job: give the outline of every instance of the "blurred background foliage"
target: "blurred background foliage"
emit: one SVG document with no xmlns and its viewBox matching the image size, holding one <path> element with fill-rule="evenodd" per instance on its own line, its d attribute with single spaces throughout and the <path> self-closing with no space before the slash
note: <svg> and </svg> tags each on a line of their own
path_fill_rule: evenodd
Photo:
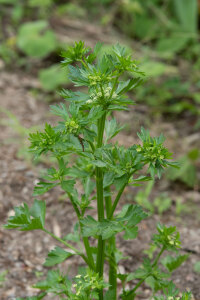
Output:
<svg viewBox="0 0 200 300">
<path fill-rule="evenodd" d="M 68 86 L 67 70 L 62 69 L 58 66 L 61 51 L 69 45 L 58 38 L 55 23 L 60 19 L 71 20 L 77 20 L 81 22 L 95 23 L 106 31 L 111 28 L 121 36 L 128 49 L 136 51 L 136 58 L 141 61 L 141 68 L 145 71 L 147 78 L 145 85 L 139 88 L 134 96 L 137 103 L 146 104 L 151 115 L 167 119 L 168 121 L 177 122 L 187 118 L 191 126 L 185 129 L 189 135 L 198 131 L 200 127 L 200 47 L 199 39 L 200 23 L 200 4 L 198 0 L 76 0 L 67 1 L 62 0 L 0 0 L 0 57 L 6 69 L 20 68 L 36 74 L 40 83 L 40 91 L 33 90 L 36 98 L 39 92 L 45 95 L 44 99 L 55 100 L 56 90 L 63 86 Z M 168 174 L 170 179 L 181 181 L 191 189 L 198 185 L 198 172 L 197 168 L 200 158 L 199 150 L 194 146 L 191 150 L 180 157 L 181 169 Z M 102 49 L 109 49 L 109 44 Z M 167 205 L 170 200 L 166 200 Z"/>
</svg>

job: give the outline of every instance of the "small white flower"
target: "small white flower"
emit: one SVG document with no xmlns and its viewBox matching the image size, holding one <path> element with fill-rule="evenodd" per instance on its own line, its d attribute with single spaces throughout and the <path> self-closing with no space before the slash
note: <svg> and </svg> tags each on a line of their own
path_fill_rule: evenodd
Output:
<svg viewBox="0 0 200 300">
<path fill-rule="evenodd" d="M 94 101 L 90 99 L 85 102 L 88 104 L 90 104 Z"/>
</svg>

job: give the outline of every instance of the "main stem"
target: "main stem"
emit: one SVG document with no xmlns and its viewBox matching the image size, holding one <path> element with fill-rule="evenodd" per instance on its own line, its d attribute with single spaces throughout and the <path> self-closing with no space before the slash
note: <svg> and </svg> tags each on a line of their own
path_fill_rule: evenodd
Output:
<svg viewBox="0 0 200 300">
<path fill-rule="evenodd" d="M 96 170 L 96 181 L 97 197 L 97 201 L 98 221 L 101 222 L 104 218 L 104 210 L 103 183 L 103 173 L 101 168 L 97 167 Z M 99 275 L 100 278 L 104 277 L 103 276 L 104 260 L 104 256 L 105 242 L 102 238 L 102 236 L 99 236 L 98 239 L 97 257 L 96 266 L 96 271 Z M 97 148 L 98 148 L 102 147 L 103 141 L 103 136 L 105 124 L 106 114 L 105 112 L 104 114 L 98 122 L 98 129 L 97 144 Z M 99 300 L 103 300 L 103 290 L 99 290 Z"/>
<path fill-rule="evenodd" d="M 111 299 L 116 300 L 117 298 L 117 265 L 115 255 L 116 246 L 116 242 L 115 235 L 108 240 L 108 241 L 110 248 L 109 267 L 109 283 L 110 285 L 109 290 L 112 290 L 113 294 L 112 295 L 113 298 Z M 109 197 L 105 197 L 106 214 L 108 219 L 112 208 L 112 203 L 111 196 L 107 196 Z M 111 187 L 107 188 L 107 191 L 110 192 L 110 188 Z"/>
</svg>

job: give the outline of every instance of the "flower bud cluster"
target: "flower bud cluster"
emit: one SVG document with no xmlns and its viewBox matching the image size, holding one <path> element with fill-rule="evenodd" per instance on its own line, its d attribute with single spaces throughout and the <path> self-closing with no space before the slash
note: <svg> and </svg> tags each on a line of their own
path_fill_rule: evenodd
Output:
<svg viewBox="0 0 200 300">
<path fill-rule="evenodd" d="M 97 91 L 95 94 L 94 92 L 90 95 L 90 99 L 87 100 L 86 103 L 89 104 L 97 103 L 102 100 L 108 101 L 108 100 L 117 98 L 118 94 L 114 92 L 112 95 L 112 97 L 109 96 L 111 96 L 111 92 L 112 88 L 109 86 L 108 86 L 104 88 L 101 89 L 103 90 L 97 89 Z"/>
<path fill-rule="evenodd" d="M 109 82 L 112 78 L 113 77 L 109 76 L 101 74 L 102 75 L 89 75 L 88 78 L 91 86 L 96 86 L 98 83 L 103 82 Z"/>
<path fill-rule="evenodd" d="M 90 82 L 90 85 L 95 85 L 101 81 L 101 77 L 98 75 L 89 75 L 88 78 Z"/>
<path fill-rule="evenodd" d="M 154 161 L 158 159 L 162 160 L 168 157 L 165 156 L 165 149 L 163 145 L 162 144 L 156 145 L 158 144 L 149 143 L 145 143 L 144 142 L 143 147 L 139 145 L 137 146 L 136 151 L 142 153 L 146 159 L 150 161 Z"/>
<path fill-rule="evenodd" d="M 76 296 L 79 296 L 85 289 L 93 290 L 100 289 L 104 286 L 104 284 L 102 280 L 99 280 L 98 274 L 97 274 L 93 272 L 93 274 L 90 274 L 90 273 L 84 276 L 80 275 L 80 274 L 75 277 L 77 281 L 75 282 L 77 283 L 72 286 L 76 289 Z M 78 297 L 76 298 L 79 299 Z"/>
<path fill-rule="evenodd" d="M 67 121 L 65 124 L 65 126 L 68 132 L 72 134 L 77 134 L 80 128 L 80 126 L 73 120 L 69 120 L 71 121 Z"/>
<path fill-rule="evenodd" d="M 177 238 L 169 235 L 167 236 L 168 242 L 171 246 L 180 247 L 180 242 L 175 239 Z"/>
</svg>

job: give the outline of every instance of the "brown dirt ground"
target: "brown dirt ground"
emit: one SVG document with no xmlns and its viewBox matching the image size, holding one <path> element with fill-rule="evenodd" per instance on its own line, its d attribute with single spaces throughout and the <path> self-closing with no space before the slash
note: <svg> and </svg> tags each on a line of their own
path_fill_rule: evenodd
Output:
<svg viewBox="0 0 200 300">
<path fill-rule="evenodd" d="M 188 260 L 173 274 L 173 278 L 178 288 L 191 290 L 196 300 L 200 300 L 200 274 L 193 272 L 193 266 L 195 262 L 200 260 L 200 224 L 199 220 L 200 196 L 199 190 L 189 190 L 182 185 L 162 179 L 154 188 L 152 198 L 161 192 L 167 192 L 173 200 L 173 206 L 162 217 L 156 214 L 141 223 L 138 238 L 131 242 L 125 242 L 119 237 L 117 241 L 119 247 L 125 254 L 130 256 L 128 261 L 120 264 L 120 272 L 132 271 L 139 266 L 144 256 L 142 250 L 147 249 L 150 238 L 155 231 L 155 226 L 157 222 L 176 225 L 181 234 L 183 252 L 192 251 Z M 47 270 L 42 264 L 49 250 L 55 246 L 56 242 L 51 238 L 38 231 L 28 232 L 6 231 L 0 226 L 0 272 L 8 270 L 6 280 L 0 290 L 0 300 L 14 299 L 15 296 L 22 297 L 36 295 L 37 291 L 30 287 L 38 280 L 37 276 L 46 274 Z M 0 131 L 0 215 L 1 225 L 5 223 L 7 218 L 12 212 L 14 206 L 19 205 L 23 202 L 32 203 L 33 199 L 32 195 L 33 187 L 40 175 L 41 170 L 48 166 L 48 162 L 43 162 L 35 166 L 30 161 L 19 157 L 19 151 L 25 138 L 16 133 L 16 126 L 12 127 L 0 124 Z M 39 87 L 36 75 L 32 75 L 27 71 L 7 71 L 2 68 L 0 72 L 0 106 L 15 114 L 22 125 L 28 128 L 39 125 L 43 125 L 46 120 L 54 122 L 48 111 L 48 103 L 34 98 L 32 90 Z M 156 133 L 164 132 L 167 138 L 167 146 L 177 155 L 184 152 L 191 147 L 189 140 L 195 140 L 192 146 L 198 146 L 198 139 L 191 139 L 195 134 L 186 128 L 190 127 L 190 122 L 185 118 L 172 123 L 162 119 L 150 119 L 147 109 L 140 105 L 126 113 L 117 113 L 116 116 L 119 121 L 128 123 L 130 129 L 119 135 L 118 142 L 130 146 L 137 138 L 135 132 L 141 125 L 145 125 L 151 120 L 151 132 Z M 75 215 L 71 206 L 67 200 L 57 200 L 61 195 L 61 190 L 55 189 L 43 196 L 47 204 L 47 228 L 59 236 L 63 236 L 70 232 L 75 222 Z M 80 24 L 75 23 L 71 35 L 68 35 L 68 23 L 57 28 L 58 34 L 62 34 L 67 40 L 71 40 L 76 32 L 74 40 L 79 35 L 87 40 L 92 44 L 97 40 L 109 40 L 107 33 L 98 31 L 88 24 L 81 26 L 83 32 L 80 32 Z M 175 215 L 175 202 L 178 196 L 193 208 L 192 212 L 185 213 L 180 216 Z M 75 275 L 78 265 L 83 265 L 81 260 L 73 258 L 62 264 L 62 270 L 70 270 L 71 275 Z M 122 202 L 132 201 L 136 192 L 135 188 L 129 188 L 125 192 Z M 150 291 L 147 286 L 143 285 L 138 300 L 150 299 Z M 5 113 L 0 113 L 1 120 L 6 120 Z M 185 127 L 185 132 L 181 129 Z"/>
</svg>

